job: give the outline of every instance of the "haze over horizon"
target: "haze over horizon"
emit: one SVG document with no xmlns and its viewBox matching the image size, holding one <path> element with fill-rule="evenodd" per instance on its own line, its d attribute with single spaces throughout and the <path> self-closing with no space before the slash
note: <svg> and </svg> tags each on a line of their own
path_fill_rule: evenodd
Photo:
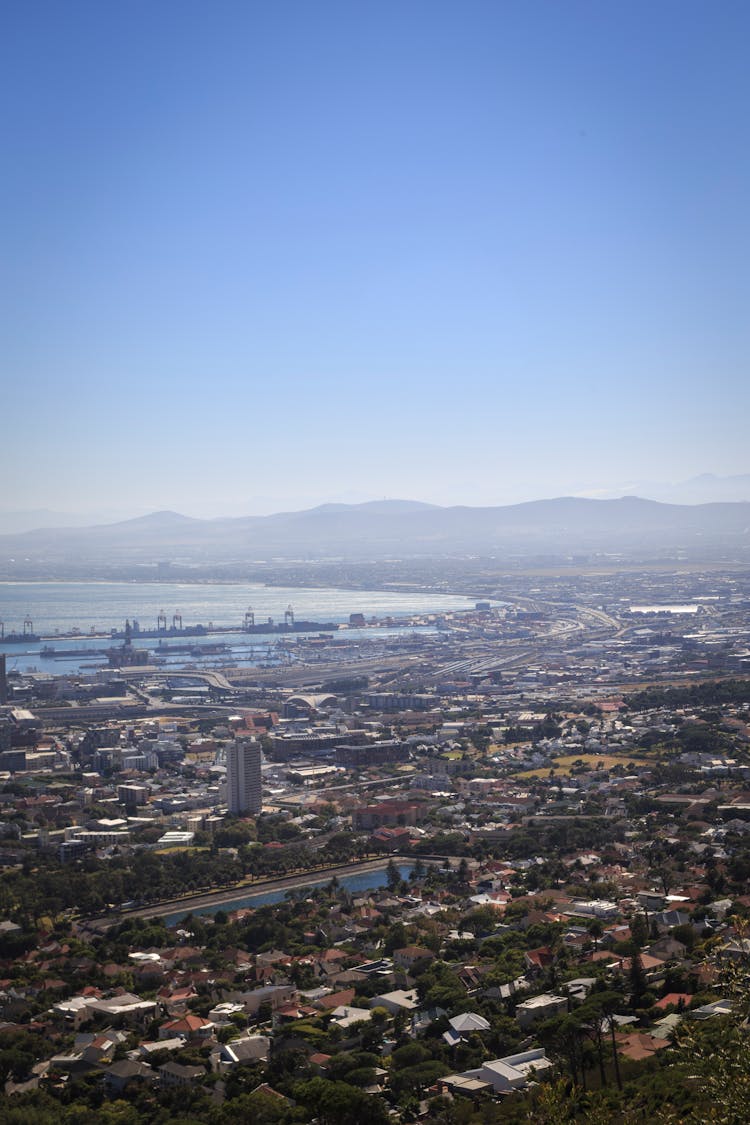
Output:
<svg viewBox="0 0 750 1125">
<path fill-rule="evenodd" d="M 132 3 L 124 7 L 42 1 L 10 10 L 4 25 L 5 170 L 1 193 L 4 369 L 0 471 L 10 483 L 2 509 L 133 515 L 164 508 L 198 516 L 259 514 L 390 496 L 443 504 L 495 505 L 563 495 L 641 495 L 710 472 L 726 478 L 747 473 L 749 240 L 750 152 L 742 143 L 750 84 L 745 58 L 750 12 L 740 3 L 566 4 L 334 3 Z"/>
<path fill-rule="evenodd" d="M 339 510 L 378 514 L 392 514 L 426 510 L 508 511 L 531 504 L 553 505 L 571 499 L 605 501 L 626 499 L 674 505 L 682 508 L 729 503 L 750 503 L 750 474 L 722 477 L 707 473 L 683 482 L 640 482 L 614 490 L 596 489 L 566 495 L 522 497 L 500 505 L 442 504 L 415 498 L 347 494 L 325 499 L 302 498 L 298 502 L 274 507 L 262 498 L 249 499 L 245 506 L 235 511 L 217 511 L 214 506 L 208 512 L 183 511 L 155 506 L 144 508 L 118 508 L 72 512 L 63 512 L 46 509 L 16 510 L 0 507 L 0 536 L 43 530 L 81 529 L 145 523 L 162 524 L 173 516 L 183 519 L 217 523 L 267 517 L 304 516 Z"/>
</svg>

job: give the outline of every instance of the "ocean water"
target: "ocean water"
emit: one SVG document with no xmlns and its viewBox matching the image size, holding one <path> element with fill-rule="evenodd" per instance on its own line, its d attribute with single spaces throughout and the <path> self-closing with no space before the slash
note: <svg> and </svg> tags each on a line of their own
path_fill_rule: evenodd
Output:
<svg viewBox="0 0 750 1125">
<path fill-rule="evenodd" d="M 122 628 L 126 619 L 138 620 L 142 629 L 156 629 L 159 612 L 165 612 L 169 626 L 175 613 L 181 614 L 184 625 L 240 626 L 248 608 L 253 607 L 256 623 L 272 617 L 275 622 L 283 621 L 285 611 L 290 604 L 297 618 L 340 623 L 348 621 L 350 613 L 363 613 L 367 618 L 441 612 L 473 608 L 472 600 L 461 596 L 436 593 L 405 593 L 327 588 L 268 587 L 260 584 L 193 584 L 171 583 L 61 582 L 33 583 L 0 582 L 0 619 L 4 624 L 6 633 L 21 632 L 26 617 L 33 622 L 33 630 L 37 635 L 51 636 L 78 628 L 84 634 Z"/>
<path fill-rule="evenodd" d="M 425 615 L 472 608 L 473 602 L 465 597 L 435 593 L 397 593 L 326 588 L 267 587 L 259 584 L 121 583 L 92 582 L 12 583 L 0 583 L 0 617 L 6 633 L 22 633 L 25 621 L 31 621 L 34 634 L 45 638 L 58 655 L 54 660 L 41 656 L 42 642 L 0 643 L 0 651 L 6 653 L 9 672 L 43 671 L 63 675 L 105 667 L 111 629 L 123 629 L 126 619 L 138 622 L 142 630 L 156 630 L 158 615 L 163 612 L 170 628 L 175 615 L 180 614 L 183 628 L 200 624 L 213 631 L 205 636 L 134 638 L 138 647 L 146 647 L 170 668 L 183 668 L 199 661 L 200 667 L 236 665 L 249 666 L 277 663 L 283 658 L 277 643 L 282 640 L 285 647 L 284 659 L 296 660 L 295 649 L 301 634 L 249 634 L 220 631 L 240 627 L 247 609 L 252 606 L 256 623 L 283 622 L 285 609 L 291 604 L 297 621 L 306 620 L 336 624 L 347 623 L 351 613 L 363 613 L 366 619 L 401 618 L 416 614 Z M 414 627 L 375 627 L 346 629 L 339 635 L 350 643 L 366 646 L 378 639 L 434 632 L 434 626 L 423 625 Z M 216 655 L 176 652 L 177 646 L 199 649 L 222 643 L 227 651 Z M 68 635 L 76 629 L 80 635 L 74 639 Z M 97 656 L 85 650 L 98 649 Z"/>
</svg>

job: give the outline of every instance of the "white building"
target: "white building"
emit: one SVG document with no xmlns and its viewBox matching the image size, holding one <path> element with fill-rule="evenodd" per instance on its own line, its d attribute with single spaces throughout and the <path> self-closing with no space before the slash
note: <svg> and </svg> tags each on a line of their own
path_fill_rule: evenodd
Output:
<svg viewBox="0 0 750 1125">
<path fill-rule="evenodd" d="M 408 991 L 402 990 L 395 990 L 388 993 L 378 995 L 371 1000 L 371 1008 L 383 1007 L 392 1015 L 396 1015 L 401 1011 L 407 1012 L 414 1011 L 418 1006 L 418 998 L 416 988 Z"/>
<path fill-rule="evenodd" d="M 590 917 L 609 920 L 617 917 L 619 912 L 618 903 L 605 900 L 589 900 L 587 901 L 577 900 L 572 902 L 570 907 L 564 912 L 568 915 Z"/>
<path fill-rule="evenodd" d="M 261 745 L 253 739 L 237 739 L 227 747 L 226 755 L 227 771 L 226 777 L 228 810 L 231 815 L 256 814 L 260 812 L 262 807 L 261 762 Z"/>
<path fill-rule="evenodd" d="M 332 1017 L 331 1022 L 341 1028 L 346 1029 L 357 1023 L 368 1022 L 373 1018 L 373 1009 L 365 1009 L 348 1006 L 338 1006 L 332 1013 Z"/>
<path fill-rule="evenodd" d="M 545 1050 L 536 1049 L 484 1063 L 481 1068 L 463 1073 L 460 1078 L 472 1080 L 492 1086 L 496 1093 L 506 1093 L 516 1089 L 524 1089 L 534 1078 L 542 1076 L 553 1067 L 552 1061 L 547 1058 Z M 442 1079 L 443 1082 L 450 1083 L 450 1079 Z"/>
</svg>

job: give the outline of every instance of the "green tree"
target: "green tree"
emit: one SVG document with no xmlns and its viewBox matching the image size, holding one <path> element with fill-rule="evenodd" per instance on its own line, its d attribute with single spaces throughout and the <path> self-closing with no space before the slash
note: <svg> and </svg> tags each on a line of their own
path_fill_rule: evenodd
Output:
<svg viewBox="0 0 750 1125">
<path fill-rule="evenodd" d="M 308 1081 L 295 1084 L 293 1091 L 294 1098 L 313 1117 L 322 1125 L 388 1125 L 389 1118 L 382 1100 L 368 1095 L 344 1082 L 314 1078 Z"/>
<path fill-rule="evenodd" d="M 637 1007 L 647 991 L 647 983 L 640 952 L 635 949 L 631 957 L 631 962 L 629 972 L 629 982 L 631 993 L 631 1007 Z"/>
<path fill-rule="evenodd" d="M 425 877 L 427 869 L 421 858 L 418 856 L 409 877 L 411 881 L 419 881 Z"/>
<path fill-rule="evenodd" d="M 598 949 L 598 942 L 602 937 L 604 930 L 603 924 L 599 918 L 593 918 L 587 927 L 589 935 L 591 936 L 594 942 L 594 950 Z"/>
<path fill-rule="evenodd" d="M 647 944 L 649 936 L 649 924 L 645 913 L 639 912 L 632 917 L 630 923 L 630 928 L 633 945 L 635 950 L 639 951 Z"/>
<path fill-rule="evenodd" d="M 537 1036 L 552 1058 L 565 1064 L 569 1070 L 573 1084 L 586 1088 L 585 1058 L 583 1043 L 583 1031 L 580 1020 L 577 1016 L 566 1014 L 540 1023 L 536 1031 Z"/>
</svg>

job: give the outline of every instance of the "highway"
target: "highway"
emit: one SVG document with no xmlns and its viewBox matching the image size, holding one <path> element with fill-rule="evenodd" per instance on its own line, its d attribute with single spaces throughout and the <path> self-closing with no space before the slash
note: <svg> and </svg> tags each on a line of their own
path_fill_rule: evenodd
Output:
<svg viewBox="0 0 750 1125">
<path fill-rule="evenodd" d="M 173 671 L 154 666 L 136 666 L 131 668 L 122 668 L 118 670 L 118 675 L 125 679 L 143 679 L 146 675 L 149 679 L 190 680 L 202 680 L 209 686 L 218 690 L 230 692 L 234 689 L 223 673 L 215 671 L 202 671 L 198 670 L 186 671 Z"/>
<path fill-rule="evenodd" d="M 281 668 L 244 670 L 232 678 L 236 685 L 253 683 L 292 688 L 315 685 L 328 680 L 353 674 L 380 677 L 390 674 L 409 674 L 430 679 L 452 679 L 480 675 L 489 675 L 533 660 L 544 646 L 550 644 L 564 644 L 590 636 L 603 636 L 610 632 L 619 633 L 622 627 L 616 620 L 603 611 L 576 604 L 541 603 L 537 600 L 533 604 L 537 611 L 551 610 L 557 615 L 544 632 L 525 638 L 503 638 L 501 632 L 496 639 L 473 636 L 463 637 L 458 633 L 450 633 L 451 660 L 441 660 L 442 643 L 438 642 L 428 651 L 363 657 L 359 652 L 343 653 L 336 660 L 302 664 Z"/>
</svg>

